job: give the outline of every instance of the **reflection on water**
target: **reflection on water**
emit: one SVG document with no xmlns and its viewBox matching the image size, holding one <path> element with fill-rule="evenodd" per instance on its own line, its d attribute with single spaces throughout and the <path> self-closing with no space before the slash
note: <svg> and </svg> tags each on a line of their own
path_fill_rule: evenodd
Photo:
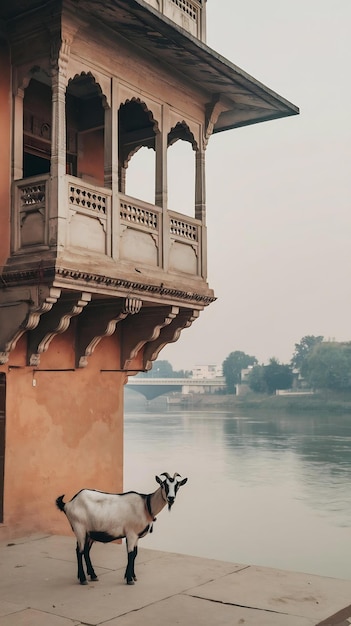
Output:
<svg viewBox="0 0 351 626">
<path fill-rule="evenodd" d="M 143 540 L 144 547 L 184 553 L 240 563 L 255 564 L 351 579 L 350 535 L 351 517 L 351 417 L 314 415 L 240 415 L 212 408 L 206 412 L 187 409 L 125 413 L 125 488 L 148 492 L 156 488 L 155 475 L 163 471 L 178 472 L 190 479 L 181 491 L 172 512 L 162 511 L 154 527 L 154 533 Z"/>
</svg>

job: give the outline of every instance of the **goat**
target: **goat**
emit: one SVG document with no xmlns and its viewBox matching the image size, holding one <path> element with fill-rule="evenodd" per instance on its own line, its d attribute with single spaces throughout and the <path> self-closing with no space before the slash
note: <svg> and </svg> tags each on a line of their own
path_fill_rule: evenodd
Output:
<svg viewBox="0 0 351 626">
<path fill-rule="evenodd" d="M 78 577 L 80 584 L 85 585 L 87 581 L 83 566 L 83 555 L 85 560 L 88 575 L 93 582 L 98 580 L 90 559 L 90 548 L 95 541 L 106 543 L 119 539 L 126 538 L 126 543 L 128 558 L 125 577 L 127 584 L 131 585 L 137 580 L 134 569 L 138 540 L 153 530 L 153 523 L 156 519 L 156 515 L 168 504 L 169 511 L 174 503 L 179 488 L 187 482 L 187 478 L 182 479 L 178 473 L 171 477 L 166 471 L 159 476 L 154 476 L 159 486 L 155 492 L 146 495 L 134 491 L 118 494 L 107 493 L 95 490 L 85 489 L 81 490 L 67 503 L 63 502 L 64 494 L 56 499 L 56 506 L 66 514 L 77 540 L 76 550 L 78 569 Z"/>
</svg>

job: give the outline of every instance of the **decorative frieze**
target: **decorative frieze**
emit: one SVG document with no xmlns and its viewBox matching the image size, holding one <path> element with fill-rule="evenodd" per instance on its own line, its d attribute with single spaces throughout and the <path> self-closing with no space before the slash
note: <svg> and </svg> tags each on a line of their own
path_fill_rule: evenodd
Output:
<svg viewBox="0 0 351 626">
<path fill-rule="evenodd" d="M 46 280 L 55 278 L 56 281 L 62 283 L 62 286 L 69 286 L 75 289 L 79 289 L 82 284 L 89 284 L 93 292 L 98 291 L 100 287 L 105 290 L 110 290 L 116 295 L 117 291 L 120 295 L 133 293 L 136 298 L 142 298 L 144 294 L 157 297 L 161 296 L 166 299 L 175 299 L 186 302 L 198 304 L 200 306 L 206 306 L 215 301 L 217 299 L 212 295 L 207 295 L 199 293 L 190 289 L 186 291 L 165 286 L 164 283 L 146 283 L 92 273 L 76 269 L 72 269 L 61 266 L 55 267 L 43 267 L 40 271 L 41 280 Z M 26 284 L 38 281 L 38 269 L 32 269 L 30 270 L 22 270 L 14 272 L 7 272 L 2 276 L 2 280 L 9 286 L 19 284 Z"/>
</svg>

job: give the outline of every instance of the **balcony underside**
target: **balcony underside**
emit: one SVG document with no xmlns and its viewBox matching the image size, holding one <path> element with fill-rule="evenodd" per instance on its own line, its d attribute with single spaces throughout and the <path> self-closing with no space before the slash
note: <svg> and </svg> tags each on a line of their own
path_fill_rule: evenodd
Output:
<svg viewBox="0 0 351 626">
<path fill-rule="evenodd" d="M 67 331 L 71 324 L 74 330 L 75 368 L 86 367 L 96 347 L 104 338 L 116 334 L 120 353 L 119 361 L 116 365 L 117 370 L 133 373 L 133 360 L 141 353 L 138 369 L 148 370 L 164 346 L 177 340 L 182 330 L 190 326 L 204 306 L 183 306 L 161 302 L 157 304 L 134 296 L 107 298 L 95 298 L 90 291 L 70 291 L 48 286 L 35 286 L 6 288 L 0 291 L 0 363 L 4 364 L 9 361 L 10 355 L 23 335 L 27 337 L 27 366 L 39 367 L 41 355 L 48 350 L 55 337 Z"/>
</svg>

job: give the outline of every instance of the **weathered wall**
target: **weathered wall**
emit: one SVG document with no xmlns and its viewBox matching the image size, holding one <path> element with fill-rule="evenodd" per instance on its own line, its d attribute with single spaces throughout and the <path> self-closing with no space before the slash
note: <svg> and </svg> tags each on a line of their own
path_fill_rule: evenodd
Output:
<svg viewBox="0 0 351 626">
<path fill-rule="evenodd" d="M 99 129 L 80 134 L 79 139 L 78 166 L 78 176 L 92 183 L 102 186 L 104 185 L 104 134 L 102 129 Z"/>
<path fill-rule="evenodd" d="M 6 441 L 4 509 L 4 526 L 0 526 L 0 539 L 38 532 L 59 533 L 72 533 L 65 517 L 55 506 L 55 498 L 64 493 L 69 500 L 80 488 L 87 487 L 117 492 L 122 490 L 123 458 L 123 387 L 125 375 L 119 372 L 101 372 L 100 369 L 117 369 L 119 350 L 117 336 L 104 339 L 97 347 L 86 368 L 73 371 L 44 371 L 54 369 L 61 370 L 74 368 L 73 329 L 69 329 L 65 334 L 54 339 L 48 352 L 42 356 L 38 369 L 25 367 L 26 338 L 20 340 L 7 366 L 2 366 L 1 370 L 6 372 L 7 380 L 6 407 Z"/>
<path fill-rule="evenodd" d="M 0 247 L 0 271 L 6 260 L 9 255 L 10 231 L 10 161 L 9 157 L 10 151 L 10 135 L 11 121 L 10 98 L 11 91 L 10 72 L 10 64 L 9 53 L 7 45 L 0 37 L 0 109 L 1 113 L 0 120 L 0 232 L 1 236 Z"/>
</svg>

